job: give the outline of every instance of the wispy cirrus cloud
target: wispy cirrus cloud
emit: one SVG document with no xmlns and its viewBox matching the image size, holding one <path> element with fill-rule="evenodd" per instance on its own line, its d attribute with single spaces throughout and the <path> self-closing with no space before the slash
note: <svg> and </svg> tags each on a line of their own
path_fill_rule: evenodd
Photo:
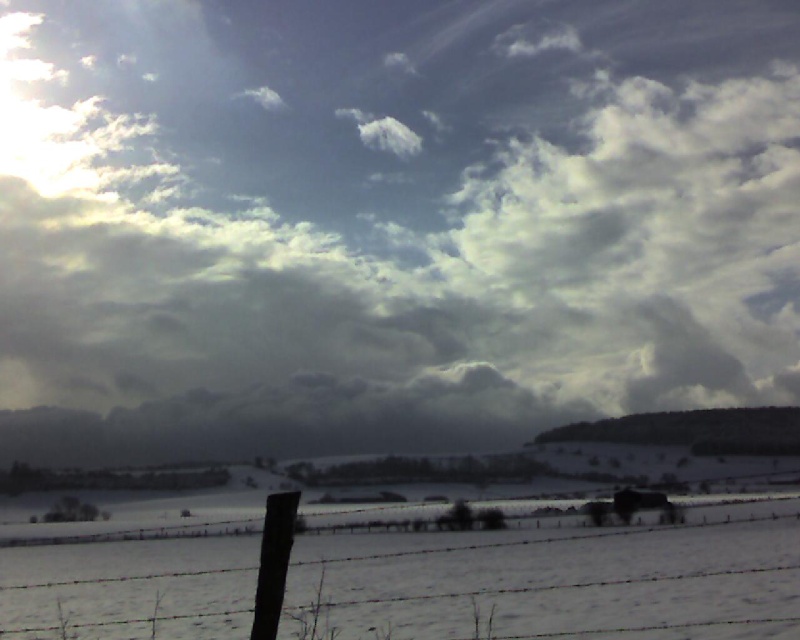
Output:
<svg viewBox="0 0 800 640">
<path fill-rule="evenodd" d="M 493 48 L 495 52 L 508 58 L 533 57 L 552 50 L 563 50 L 578 53 L 584 49 L 577 30 L 570 25 L 548 26 L 544 28 L 536 23 L 528 25 L 516 25 L 495 38 Z"/>
<path fill-rule="evenodd" d="M 425 118 L 434 128 L 439 134 L 445 133 L 452 130 L 452 127 L 446 123 L 442 117 L 436 112 L 429 110 L 423 110 L 422 114 Z"/>
<path fill-rule="evenodd" d="M 276 111 L 288 108 L 281 96 L 274 90 L 266 86 L 253 89 L 248 89 L 233 96 L 239 98 L 249 98 L 254 100 L 267 111 Z"/>
<path fill-rule="evenodd" d="M 400 52 L 394 52 L 384 55 L 384 66 L 389 69 L 397 70 L 408 75 L 418 75 L 417 71 L 407 54 Z"/>
</svg>

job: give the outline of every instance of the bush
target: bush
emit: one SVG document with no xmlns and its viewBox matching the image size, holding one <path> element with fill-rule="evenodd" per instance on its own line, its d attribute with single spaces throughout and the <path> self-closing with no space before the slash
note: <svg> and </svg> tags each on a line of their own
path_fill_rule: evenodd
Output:
<svg viewBox="0 0 800 640">
<path fill-rule="evenodd" d="M 611 503 L 599 501 L 594 501 L 586 504 L 583 509 L 589 518 L 592 524 L 599 527 L 605 525 L 608 521 L 609 514 L 612 506 Z"/>
<path fill-rule="evenodd" d="M 464 531 L 472 529 L 474 524 L 474 515 L 472 510 L 465 500 L 458 500 L 449 512 L 456 529 Z"/>
<path fill-rule="evenodd" d="M 478 512 L 477 518 L 481 523 L 484 530 L 499 530 L 507 528 L 504 512 L 499 508 L 489 508 Z"/>
<path fill-rule="evenodd" d="M 100 511 L 95 505 L 88 503 L 81 503 L 79 499 L 73 496 L 63 496 L 51 509 L 43 518 L 43 522 L 66 522 L 93 521 L 100 515 Z"/>
</svg>

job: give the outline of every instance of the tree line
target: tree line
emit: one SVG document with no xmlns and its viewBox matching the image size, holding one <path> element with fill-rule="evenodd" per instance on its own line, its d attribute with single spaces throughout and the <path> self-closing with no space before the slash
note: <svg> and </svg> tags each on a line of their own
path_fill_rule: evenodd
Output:
<svg viewBox="0 0 800 640">
<path fill-rule="evenodd" d="M 592 422 L 581 422 L 563 426 L 542 433 L 526 446 L 559 442 L 598 442 L 649 445 L 688 445 L 694 455 L 764 455 L 769 456 L 800 455 L 800 407 L 763 407 L 750 408 L 716 409 L 638 414 Z"/>
</svg>

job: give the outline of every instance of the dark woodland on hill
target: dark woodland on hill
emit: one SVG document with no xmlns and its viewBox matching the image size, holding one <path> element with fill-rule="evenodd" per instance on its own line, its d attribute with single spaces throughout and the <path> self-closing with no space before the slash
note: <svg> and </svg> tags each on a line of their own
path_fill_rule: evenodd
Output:
<svg viewBox="0 0 800 640">
<path fill-rule="evenodd" d="M 575 441 L 651 445 L 690 445 L 693 455 L 800 455 L 800 407 L 766 407 L 755 408 L 717 409 L 639 414 L 601 420 L 596 422 L 580 422 L 560 427 L 541 433 L 528 445 Z"/>
</svg>

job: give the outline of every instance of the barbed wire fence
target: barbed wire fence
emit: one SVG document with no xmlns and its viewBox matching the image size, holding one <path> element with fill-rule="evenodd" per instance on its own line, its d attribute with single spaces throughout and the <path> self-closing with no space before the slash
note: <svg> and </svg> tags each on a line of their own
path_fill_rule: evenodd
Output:
<svg viewBox="0 0 800 640">
<path fill-rule="evenodd" d="M 623 527 L 606 530 L 582 530 L 577 534 L 566 534 L 570 529 L 562 528 L 563 535 L 496 542 L 457 545 L 373 554 L 354 555 L 292 562 L 290 566 L 295 568 L 339 563 L 396 562 L 415 556 L 465 553 L 480 553 L 488 550 L 524 546 L 549 545 L 566 545 L 600 539 L 621 537 L 677 535 L 684 531 L 705 527 L 720 527 L 757 523 L 800 520 L 799 512 L 735 518 L 727 517 L 714 521 L 695 522 L 677 526 Z M 738 569 L 722 568 L 716 570 L 658 576 L 639 576 L 615 580 L 602 580 L 518 587 L 473 589 L 399 595 L 387 597 L 328 601 L 320 605 L 328 609 L 359 607 L 379 604 L 394 605 L 404 603 L 461 599 L 489 596 L 498 599 L 517 594 L 528 594 L 594 588 L 602 589 L 626 586 L 750 575 L 783 574 L 800 571 L 800 563 L 785 563 L 772 566 L 756 566 Z M 541 638 L 574 637 L 608 634 L 642 634 L 658 630 L 674 630 L 706 627 L 763 625 L 800 623 L 800 617 L 770 617 L 766 616 L 641 626 L 587 629 L 582 631 L 556 632 L 510 636 L 492 635 L 493 640 L 523 640 Z M 23 584 L 0 585 L 0 596 L 6 592 L 61 588 L 83 585 L 97 585 L 138 581 L 151 581 L 166 578 L 176 579 L 258 571 L 258 566 L 245 566 L 68 580 Z M 218 611 L 202 611 L 163 615 L 156 612 L 153 616 L 69 623 L 71 632 L 87 629 L 143 625 L 174 621 L 200 620 L 208 618 L 252 616 L 254 608 L 234 608 Z M 0 628 L 0 636 L 11 637 L 64 631 L 60 624 L 11 628 Z M 291 617 L 315 605 L 284 606 L 286 615 Z M 800 499 L 799 495 L 769 497 L 760 501 L 766 503 Z M 217 521 L 216 526 L 252 522 L 256 519 Z"/>
<path fill-rule="evenodd" d="M 87 534 L 14 538 L 0 538 L 0 548 L 6 547 L 103 542 L 137 541 L 175 537 L 206 537 L 212 535 L 261 535 L 261 516 L 250 518 L 189 522 L 179 524 L 132 528 Z M 450 507 L 450 503 L 442 501 L 391 503 L 352 507 L 344 503 L 337 503 L 326 509 L 320 509 L 320 503 L 308 505 L 299 512 L 305 518 L 349 517 L 367 514 L 417 512 L 428 510 L 434 512 Z M 608 482 L 580 489 L 546 493 L 546 498 L 535 496 L 493 496 L 486 503 L 504 502 L 506 506 L 534 501 L 584 500 L 592 494 L 606 494 L 611 490 Z M 793 476 L 800 478 L 800 468 L 755 473 L 718 475 L 692 479 L 691 484 L 716 483 Z M 377 529 L 402 525 L 403 521 L 352 522 L 323 526 L 310 527 L 312 533 L 358 531 L 366 528 L 371 534 L 373 527 Z M 514 520 L 536 519 L 544 521 L 558 515 L 556 512 L 524 512 L 522 505 L 517 512 L 507 514 Z M 726 505 L 727 501 L 714 498 L 722 494 L 708 495 L 708 500 L 681 505 L 684 510 Z M 766 497 L 754 496 L 746 499 L 741 497 L 729 499 L 737 504 L 796 499 L 792 496 L 780 498 L 774 496 Z M 404 526 L 412 524 L 409 519 Z M 563 515 L 576 515 L 572 512 Z"/>
</svg>

